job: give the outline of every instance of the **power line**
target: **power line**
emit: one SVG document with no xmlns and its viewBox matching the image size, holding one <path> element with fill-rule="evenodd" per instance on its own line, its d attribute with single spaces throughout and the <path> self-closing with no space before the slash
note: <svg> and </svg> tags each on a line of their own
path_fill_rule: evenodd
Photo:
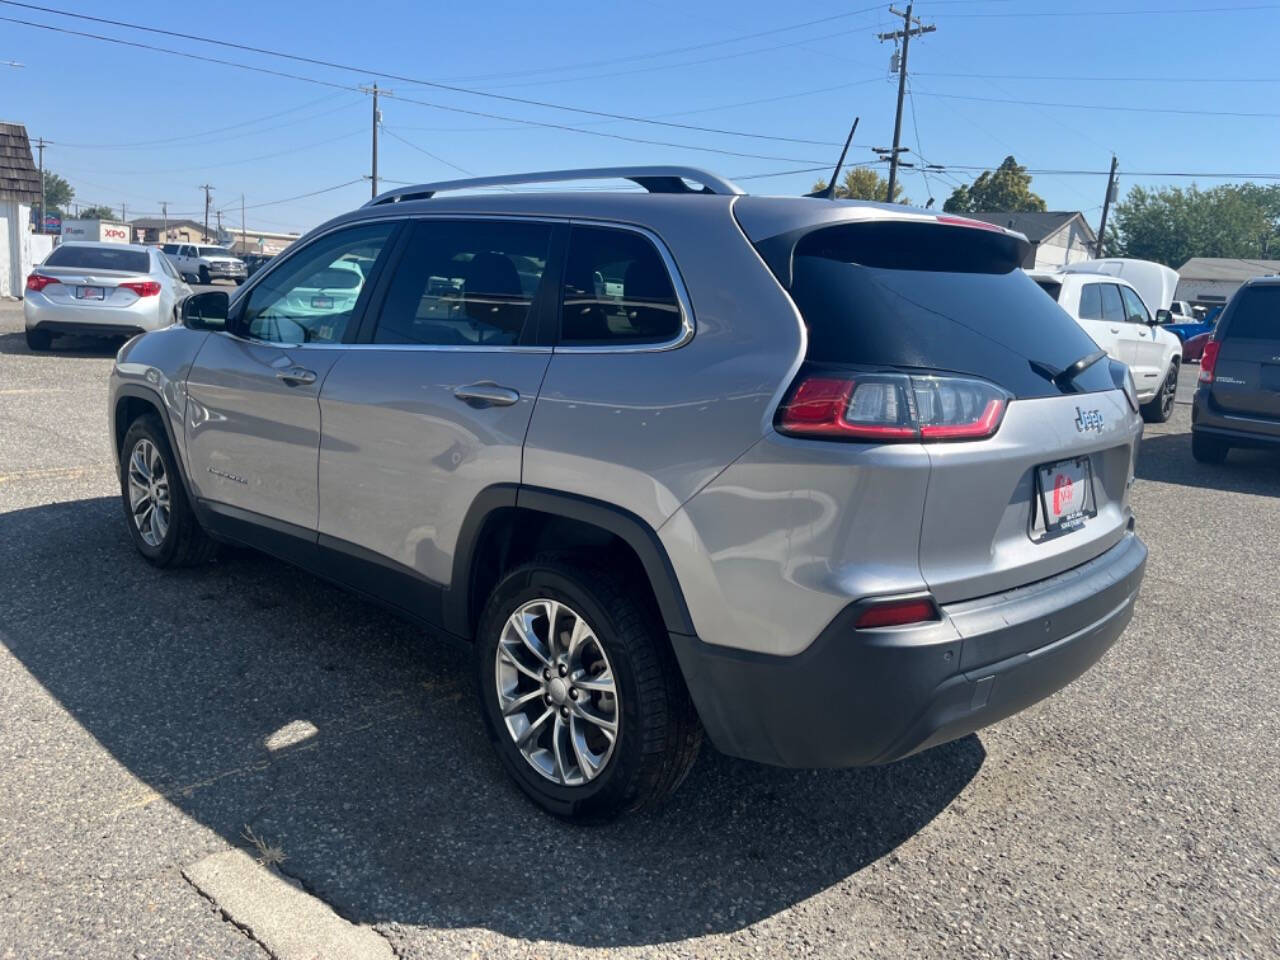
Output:
<svg viewBox="0 0 1280 960">
<path fill-rule="evenodd" d="M 263 207 L 287 203 L 335 191 L 364 181 L 363 176 L 338 184 L 301 194 L 280 199 L 244 205 L 242 209 L 258 209 Z"/>
<path fill-rule="evenodd" d="M 401 136 L 392 130 L 383 126 L 383 132 L 402 143 L 440 163 L 468 176 L 477 176 L 473 172 L 433 153 Z"/>
<path fill-rule="evenodd" d="M 917 71 L 916 76 L 926 77 L 968 78 L 993 80 L 1080 81 L 1123 83 L 1144 82 L 1201 84 L 1206 83 L 1239 83 L 1243 84 L 1280 83 L 1280 77 L 1208 77 L 1196 74 L 1177 76 L 1105 76 L 1081 74 L 1066 75 L 1062 74 L 995 74 L 968 72 Z"/>
<path fill-rule="evenodd" d="M 947 15 L 952 18 L 1016 18 L 1034 17 L 1038 18 L 1061 17 L 1079 18 L 1109 16 L 1168 15 L 1203 13 L 1212 13 L 1216 14 L 1228 12 L 1280 9 L 1279 3 L 1209 7 L 1181 8 L 1153 8 L 1118 10 L 1112 9 L 1043 11 L 993 12 L 953 13 Z"/>
<path fill-rule="evenodd" d="M 708 127 L 634 116 L 485 91 L 332 61 L 174 31 L 123 21 L 86 15 L 13 0 L 0 0 L 4 4 L 61 16 L 209 44 L 296 62 L 428 87 L 445 91 L 523 105 L 576 113 L 582 115 L 729 136 L 813 145 L 841 146 L 833 142 Z"/>
<path fill-rule="evenodd" d="M 1043 101 L 961 95 L 920 90 L 919 95 L 945 99 L 1030 106 L 1144 113 L 1158 113 L 1180 115 L 1247 118 L 1280 118 L 1280 113 L 1272 112 L 1253 112 L 1214 110 L 1200 110 L 1185 108 L 1168 108 L 1104 104 L 1087 104 Z"/>
<path fill-rule="evenodd" d="M 762 155 L 592 130 L 565 124 L 514 117 L 406 97 L 399 95 L 393 99 L 450 112 L 536 127 L 559 130 L 629 142 L 705 152 L 750 159 L 778 160 L 784 162 L 813 163 L 817 161 L 772 155 Z M 342 90 L 359 91 L 355 86 L 253 65 L 113 37 L 7 17 L 0 17 L 0 22 L 9 22 L 58 33 L 82 37 L 176 56 L 329 87 Z"/>
</svg>

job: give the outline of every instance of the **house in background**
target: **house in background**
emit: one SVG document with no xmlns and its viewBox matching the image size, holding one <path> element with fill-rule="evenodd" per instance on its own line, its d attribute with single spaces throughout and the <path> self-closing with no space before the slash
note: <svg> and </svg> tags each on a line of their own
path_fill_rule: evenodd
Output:
<svg viewBox="0 0 1280 960">
<path fill-rule="evenodd" d="M 1229 258 L 1197 258 L 1190 259 L 1178 269 L 1179 281 L 1175 298 L 1206 307 L 1223 306 L 1244 282 L 1255 277 L 1272 274 L 1280 274 L 1280 260 Z"/>
<path fill-rule="evenodd" d="M 35 262 L 42 260 L 47 248 L 34 242 L 31 228 L 32 206 L 38 206 L 42 192 L 40 174 L 34 163 L 27 133 L 22 124 L 0 122 L 0 296 L 21 296 L 27 275 Z"/>
<path fill-rule="evenodd" d="M 1080 211 L 1031 212 L 997 211 L 962 214 L 970 218 L 1012 229 L 1025 235 L 1033 246 L 1022 264 L 1023 268 L 1049 270 L 1058 269 L 1068 264 L 1090 259 L 1094 254 L 1097 236 Z"/>
<path fill-rule="evenodd" d="M 134 242 L 149 244 L 178 243 L 217 244 L 216 230 L 205 232 L 202 224 L 192 220 L 175 218 L 167 219 L 149 217 L 136 219 L 130 222 Z"/>
</svg>

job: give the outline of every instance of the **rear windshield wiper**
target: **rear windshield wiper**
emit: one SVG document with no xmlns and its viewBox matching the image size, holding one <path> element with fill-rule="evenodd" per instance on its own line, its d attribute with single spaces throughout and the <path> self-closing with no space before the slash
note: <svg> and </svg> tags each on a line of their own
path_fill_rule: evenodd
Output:
<svg viewBox="0 0 1280 960">
<path fill-rule="evenodd" d="M 1054 371 L 1052 367 L 1039 361 L 1031 361 L 1032 367 L 1061 389 L 1067 389 L 1071 387 L 1075 378 L 1097 362 L 1107 357 L 1107 351 L 1099 350 L 1078 359 L 1060 371 Z"/>
</svg>

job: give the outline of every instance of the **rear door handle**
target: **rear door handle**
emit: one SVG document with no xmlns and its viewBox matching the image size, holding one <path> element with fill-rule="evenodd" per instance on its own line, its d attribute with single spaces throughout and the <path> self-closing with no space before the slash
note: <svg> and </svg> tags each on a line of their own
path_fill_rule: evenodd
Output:
<svg viewBox="0 0 1280 960">
<path fill-rule="evenodd" d="M 458 387 L 454 391 L 454 396 L 470 405 L 477 407 L 492 406 L 511 406 L 518 402 L 520 395 L 516 390 L 500 386 L 490 382 L 480 382 Z"/>
<path fill-rule="evenodd" d="M 1120 333 L 1120 329 L 1116 327 L 1109 328 L 1111 333 L 1116 334 Z"/>
<path fill-rule="evenodd" d="M 277 372 L 276 377 L 291 386 L 314 384 L 318 376 L 314 371 L 299 367 L 293 367 Z"/>
</svg>

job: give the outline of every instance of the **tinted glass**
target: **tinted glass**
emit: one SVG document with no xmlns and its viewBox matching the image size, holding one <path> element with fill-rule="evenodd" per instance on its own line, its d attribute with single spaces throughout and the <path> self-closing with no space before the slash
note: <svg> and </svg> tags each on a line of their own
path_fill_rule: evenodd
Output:
<svg viewBox="0 0 1280 960">
<path fill-rule="evenodd" d="M 1103 320 L 1103 315 L 1101 291 L 1102 284 L 1086 284 L 1082 287 L 1079 310 L 1080 319 L 1097 320 Z"/>
<path fill-rule="evenodd" d="M 809 361 L 884 369 L 920 369 L 972 374 L 1002 386 L 1019 397 L 1056 395 L 1063 392 L 1051 382 L 1051 376 L 1097 348 L 1080 327 L 1019 268 L 1021 248 L 1002 234 L 928 224 L 874 223 L 847 225 L 817 230 L 802 237 L 795 246 L 790 292 L 809 330 Z M 1115 389 L 1105 364 L 1096 364 L 1074 380 L 1081 391 Z"/>
<path fill-rule="evenodd" d="M 1042 279 L 1035 279 L 1037 285 L 1056 301 L 1059 299 L 1062 287 L 1060 282 Z"/>
<path fill-rule="evenodd" d="M 662 343 L 676 338 L 682 328 L 682 315 L 670 276 L 659 252 L 646 237 L 628 230 L 575 226 L 571 233 L 562 298 L 561 343 L 567 345 L 596 345 Z"/>
<path fill-rule="evenodd" d="M 414 225 L 412 238 L 397 266 L 373 335 L 374 342 L 464 346 L 500 346 L 518 344 L 546 266 L 551 236 L 550 224 L 512 221 L 420 221 Z"/>
<path fill-rule="evenodd" d="M 1224 339 L 1253 339 L 1280 340 L 1280 285 L 1267 284 L 1244 288 L 1236 296 L 1228 323 L 1224 332 Z"/>
<path fill-rule="evenodd" d="M 91 247 L 60 245 L 51 252 L 44 262 L 45 265 L 93 270 L 107 270 L 137 273 L 150 273 L 149 254 L 145 251 L 132 250 L 127 248 Z"/>
<path fill-rule="evenodd" d="M 1150 317 L 1142 300 L 1135 291 L 1127 287 L 1119 287 L 1120 293 L 1123 301 L 1127 322 L 1145 324 L 1149 322 Z"/>
<path fill-rule="evenodd" d="M 216 247 L 205 246 L 199 248 L 199 256 L 210 257 L 233 257 L 235 256 L 229 249 Z"/>
<path fill-rule="evenodd" d="M 238 325 L 247 336 L 265 341 L 292 343 L 342 341 L 368 277 L 394 228 L 394 223 L 380 223 L 348 228 L 335 232 L 298 251 L 282 262 L 251 291 Z"/>
<path fill-rule="evenodd" d="M 1104 320 L 1114 323 L 1125 322 L 1126 317 L 1124 307 L 1118 287 L 1113 284 L 1100 284 L 1100 290 L 1102 305 L 1102 316 Z"/>
<path fill-rule="evenodd" d="M 176 254 L 178 251 L 178 244 L 164 244 L 161 249 L 165 254 Z"/>
</svg>

